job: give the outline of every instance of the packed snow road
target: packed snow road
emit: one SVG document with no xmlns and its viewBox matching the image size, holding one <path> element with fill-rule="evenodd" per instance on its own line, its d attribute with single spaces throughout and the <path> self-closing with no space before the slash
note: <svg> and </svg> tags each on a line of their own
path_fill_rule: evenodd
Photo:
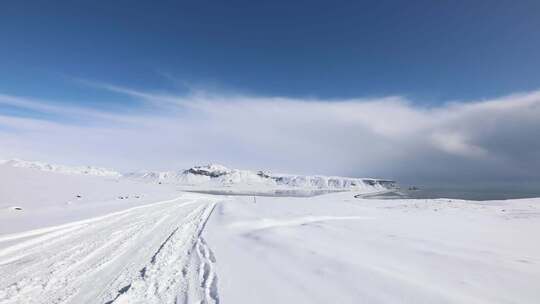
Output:
<svg viewBox="0 0 540 304">
<path fill-rule="evenodd" d="M 0 236 L 0 303 L 202 303 L 215 303 L 219 301 L 217 290 L 217 278 L 213 270 L 214 257 L 200 234 L 218 199 L 189 195 L 184 195 L 176 199 L 133 208 L 99 217 L 58 226 L 9 235 Z"/>
</svg>

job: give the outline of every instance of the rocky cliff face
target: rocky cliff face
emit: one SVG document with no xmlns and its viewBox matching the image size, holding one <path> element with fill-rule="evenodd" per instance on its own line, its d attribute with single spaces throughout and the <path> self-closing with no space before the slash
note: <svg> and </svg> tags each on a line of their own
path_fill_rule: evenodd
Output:
<svg viewBox="0 0 540 304">
<path fill-rule="evenodd" d="M 224 187 L 239 186 L 253 186 L 287 188 L 315 189 L 346 190 L 373 188 L 387 189 L 395 187 L 395 181 L 366 178 L 355 178 L 332 176 L 322 176 L 318 175 L 312 176 L 275 174 L 265 171 L 254 171 L 233 169 L 229 169 L 220 165 L 211 164 L 211 165 L 193 167 L 186 170 L 175 172 L 148 172 L 127 174 L 126 177 L 147 181 L 147 182 L 166 183 L 190 186 Z"/>
<path fill-rule="evenodd" d="M 395 188 L 395 181 L 366 178 L 355 178 L 332 176 L 324 176 L 316 175 L 312 176 L 277 174 L 265 171 L 257 171 L 230 169 L 224 166 L 215 164 L 193 167 L 186 170 L 154 172 L 152 171 L 121 174 L 119 172 L 103 168 L 88 166 L 80 166 L 74 167 L 14 159 L 15 160 L 0 160 L 0 165 L 32 169 L 65 174 L 87 175 L 114 178 L 126 178 L 151 183 L 175 184 L 180 186 L 213 188 L 232 187 L 239 187 L 291 189 L 352 190 L 379 190 Z"/>
</svg>

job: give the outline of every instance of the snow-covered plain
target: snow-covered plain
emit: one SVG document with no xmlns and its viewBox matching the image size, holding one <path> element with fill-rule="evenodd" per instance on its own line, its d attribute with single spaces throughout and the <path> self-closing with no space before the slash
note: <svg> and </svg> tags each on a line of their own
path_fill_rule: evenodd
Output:
<svg viewBox="0 0 540 304">
<path fill-rule="evenodd" d="M 91 174 L 69 169 L 62 171 L 0 163 L 0 303 L 540 303 L 540 245 L 537 234 L 540 229 L 540 199 L 528 199 L 480 202 L 444 199 L 388 200 L 354 198 L 356 194 L 381 191 L 380 185 L 366 185 L 349 191 L 309 197 L 220 196 L 181 192 L 178 183 L 156 183 L 113 175 Z"/>
<path fill-rule="evenodd" d="M 76 173 L 77 171 L 69 170 L 69 174 L 32 167 L 13 166 L 9 163 L 0 164 L 0 233 L 9 233 L 49 226 L 106 214 L 110 212 L 122 210 L 131 207 L 174 198 L 180 193 L 168 185 L 156 185 L 139 183 L 114 177 L 107 177 Z"/>
<path fill-rule="evenodd" d="M 257 197 L 256 202 L 250 197 L 236 197 L 225 203 L 218 204 L 203 234 L 216 256 L 216 272 L 220 279 L 219 294 L 223 303 L 540 303 L 540 243 L 537 235 L 540 230 L 540 199 L 475 202 L 443 199 L 435 200 L 387 200 L 355 199 L 350 191 L 307 198 L 287 198 Z"/>
</svg>

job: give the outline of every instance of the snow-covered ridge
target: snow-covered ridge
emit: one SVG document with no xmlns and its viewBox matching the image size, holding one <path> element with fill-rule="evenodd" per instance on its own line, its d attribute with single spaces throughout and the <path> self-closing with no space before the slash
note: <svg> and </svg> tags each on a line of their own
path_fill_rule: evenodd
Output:
<svg viewBox="0 0 540 304">
<path fill-rule="evenodd" d="M 10 160 L 0 160 L 0 165 L 22 168 L 26 168 L 49 172 L 76 175 L 85 175 L 114 178 L 123 178 L 150 183 L 172 184 L 186 187 L 209 188 L 221 188 L 225 187 L 271 189 L 292 189 L 341 190 L 367 190 L 371 192 L 375 190 L 384 190 L 395 186 L 394 181 L 366 178 L 351 178 L 347 177 L 314 175 L 310 176 L 298 175 L 276 174 L 265 171 L 257 171 L 230 169 L 221 165 L 213 164 L 192 167 L 186 170 L 156 172 L 152 171 L 138 172 L 122 174 L 116 171 L 104 168 L 89 166 L 65 166 L 36 161 L 28 161 L 17 159 Z"/>
<path fill-rule="evenodd" d="M 204 166 L 196 166 L 186 170 L 181 171 L 149 172 L 129 173 L 124 177 L 155 183 L 177 184 L 187 186 L 226 187 L 237 186 L 254 187 L 258 186 L 276 188 L 326 189 L 335 190 L 378 188 L 382 190 L 395 187 L 395 181 L 367 178 L 354 178 L 334 176 L 325 176 L 317 175 L 309 176 L 297 175 L 275 174 L 264 171 L 256 171 L 232 169 L 227 168 L 221 165 L 211 164 Z"/>
<path fill-rule="evenodd" d="M 86 175 L 106 177 L 112 177 L 116 178 L 121 177 L 120 173 L 116 171 L 104 168 L 89 166 L 68 166 L 52 164 L 36 161 L 28 161 L 17 159 L 12 159 L 10 160 L 0 160 L 0 165 L 5 165 L 18 168 L 27 168 L 39 170 L 48 172 L 52 172 L 65 174 L 80 175 Z"/>
</svg>

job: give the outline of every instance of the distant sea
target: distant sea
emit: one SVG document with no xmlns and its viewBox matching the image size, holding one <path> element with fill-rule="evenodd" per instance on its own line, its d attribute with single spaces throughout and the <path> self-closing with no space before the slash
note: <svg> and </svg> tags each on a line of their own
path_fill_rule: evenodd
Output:
<svg viewBox="0 0 540 304">
<path fill-rule="evenodd" d="M 470 186 L 465 187 L 453 186 L 416 186 L 418 190 L 409 190 L 412 186 L 408 186 L 400 185 L 400 189 L 394 192 L 391 192 L 375 196 L 378 198 L 410 198 L 417 199 L 440 198 L 462 199 L 469 200 L 495 200 L 510 199 L 527 198 L 540 197 L 540 185 L 519 185 L 477 186 L 478 187 Z"/>
<path fill-rule="evenodd" d="M 399 189 L 385 193 L 373 195 L 361 195 L 365 198 L 390 199 L 408 198 L 415 199 L 431 199 L 442 198 L 472 200 L 495 200 L 540 197 L 540 185 L 523 184 L 509 185 L 468 186 L 444 185 L 429 186 L 415 185 L 418 189 L 416 190 L 408 190 L 414 186 L 399 184 Z M 217 195 L 252 196 L 292 197 L 308 197 L 335 192 L 340 192 L 344 190 L 304 190 L 300 189 L 280 190 L 256 191 L 226 190 L 221 189 L 209 190 L 197 190 L 193 189 L 183 191 Z"/>
</svg>

